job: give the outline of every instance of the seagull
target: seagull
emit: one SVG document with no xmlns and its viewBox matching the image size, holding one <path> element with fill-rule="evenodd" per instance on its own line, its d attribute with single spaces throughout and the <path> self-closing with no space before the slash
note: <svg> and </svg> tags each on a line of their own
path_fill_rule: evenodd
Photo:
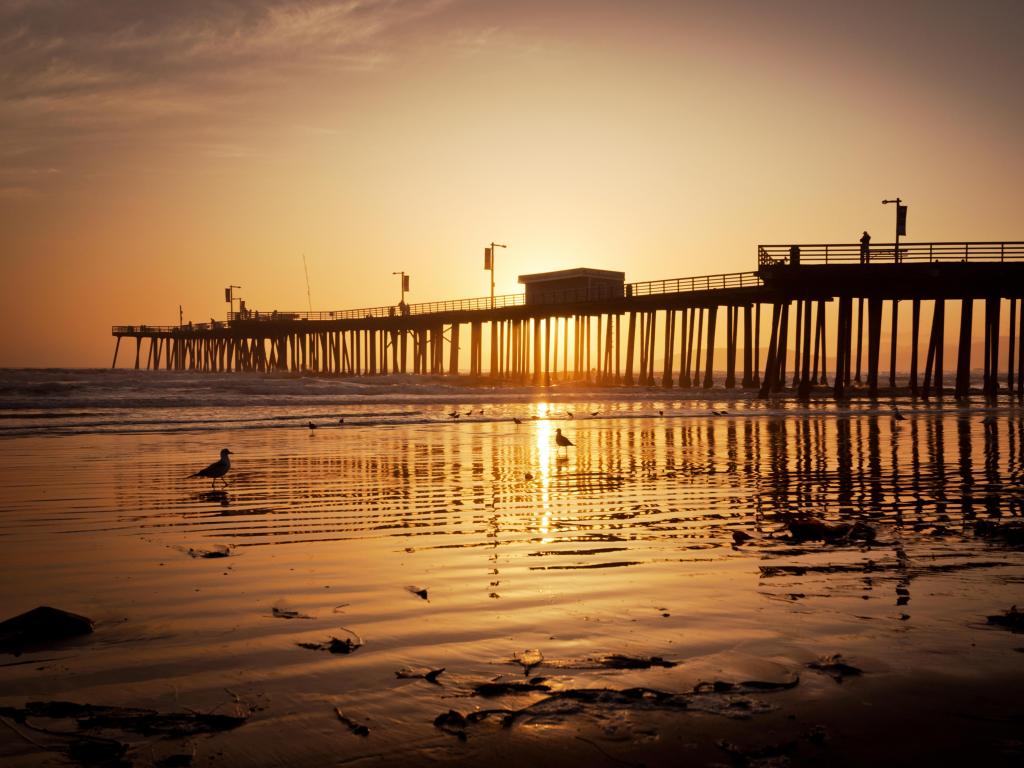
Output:
<svg viewBox="0 0 1024 768">
<path fill-rule="evenodd" d="M 338 423 L 340 425 L 345 423 L 345 421 L 344 417 L 340 417 L 342 418 L 339 418 Z"/>
<path fill-rule="evenodd" d="M 664 416 L 664 412 L 663 410 L 659 410 L 658 412 L 660 417 L 662 417 Z"/>
<path fill-rule="evenodd" d="M 599 411 L 595 411 L 590 413 L 590 415 L 593 417 L 597 416 L 599 413 Z"/>
<path fill-rule="evenodd" d="M 310 421 L 308 423 L 308 429 L 313 430 L 317 428 L 317 426 L 314 422 Z"/>
<path fill-rule="evenodd" d="M 574 419 L 574 413 L 572 412 L 568 412 L 567 410 L 567 417 L 570 419 Z"/>
<path fill-rule="evenodd" d="M 893 409 L 893 416 L 894 420 L 899 421 L 906 420 L 906 418 L 894 404 Z"/>
<path fill-rule="evenodd" d="M 226 486 L 227 484 L 223 477 L 230 469 L 230 461 L 228 457 L 232 452 L 229 449 L 225 448 L 220 451 L 220 459 L 201 470 L 187 477 L 190 478 L 197 477 L 210 478 L 212 481 L 211 487 L 214 487 L 217 480 L 220 479 Z"/>
<path fill-rule="evenodd" d="M 522 424 L 522 420 L 517 417 L 513 417 L 513 420 L 516 425 L 518 425 Z"/>
<path fill-rule="evenodd" d="M 575 445 L 567 438 L 563 435 L 559 427 L 556 431 L 555 439 L 556 443 L 559 448 L 567 449 L 567 447 Z"/>
<path fill-rule="evenodd" d="M 460 418 L 460 413 L 456 411 L 454 411 L 448 414 L 451 418 L 456 419 Z"/>
</svg>

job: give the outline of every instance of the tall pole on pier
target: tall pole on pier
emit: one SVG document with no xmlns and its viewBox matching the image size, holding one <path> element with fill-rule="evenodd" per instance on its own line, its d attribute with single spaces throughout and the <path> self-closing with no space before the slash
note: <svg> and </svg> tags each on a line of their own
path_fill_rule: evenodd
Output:
<svg viewBox="0 0 1024 768">
<path fill-rule="evenodd" d="M 493 310 L 495 301 L 495 283 L 494 274 L 495 248 L 499 247 L 504 248 L 508 247 L 503 244 L 499 244 L 492 242 L 489 247 L 485 247 L 484 252 L 484 269 L 490 271 L 490 305 Z"/>
<path fill-rule="evenodd" d="M 906 228 L 907 206 L 902 204 L 902 199 L 898 197 L 893 200 L 882 200 L 883 205 L 892 203 L 896 203 L 896 227 L 894 251 L 894 262 L 898 263 L 901 261 L 899 249 L 899 239 L 901 235 L 906 235 Z"/>
<path fill-rule="evenodd" d="M 391 273 L 394 275 L 401 275 L 401 289 L 400 306 L 404 306 L 404 295 L 409 289 L 410 282 L 409 277 L 404 271 L 400 271 Z"/>
<path fill-rule="evenodd" d="M 241 286 L 235 285 L 229 285 L 225 290 L 225 300 L 229 305 L 228 321 L 231 319 L 231 314 L 234 309 L 234 304 L 235 298 L 233 292 L 234 289 L 241 289 Z"/>
</svg>

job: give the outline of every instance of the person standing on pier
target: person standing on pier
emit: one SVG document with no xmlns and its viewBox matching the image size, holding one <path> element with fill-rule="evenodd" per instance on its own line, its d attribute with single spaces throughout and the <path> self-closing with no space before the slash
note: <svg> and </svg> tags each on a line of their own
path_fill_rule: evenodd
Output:
<svg viewBox="0 0 1024 768">
<path fill-rule="evenodd" d="M 867 231 L 864 231 L 860 241 L 861 246 L 860 251 L 860 264 L 868 264 L 870 260 L 870 249 L 869 249 L 871 237 Z"/>
</svg>

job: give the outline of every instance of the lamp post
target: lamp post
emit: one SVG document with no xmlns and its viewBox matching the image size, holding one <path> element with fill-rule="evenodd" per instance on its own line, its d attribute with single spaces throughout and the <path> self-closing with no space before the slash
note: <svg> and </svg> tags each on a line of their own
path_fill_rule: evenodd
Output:
<svg viewBox="0 0 1024 768">
<path fill-rule="evenodd" d="M 233 289 L 241 289 L 241 286 L 237 285 L 229 285 L 225 290 L 225 300 L 229 305 L 229 311 L 228 318 L 229 322 L 231 319 L 230 315 L 233 310 L 235 298 L 233 294 Z M 241 303 L 241 299 L 237 300 Z"/>
<path fill-rule="evenodd" d="M 392 272 L 393 275 L 400 275 L 401 289 L 400 306 L 404 306 L 404 296 L 407 291 L 409 291 L 409 283 L 410 285 L 409 276 L 403 271 Z"/>
<path fill-rule="evenodd" d="M 494 268 L 494 249 L 498 247 L 507 248 L 505 244 L 499 244 L 492 242 L 489 247 L 485 247 L 484 252 L 484 269 L 491 271 L 490 298 L 491 309 L 494 308 L 495 291 Z"/>
<path fill-rule="evenodd" d="M 882 200 L 883 205 L 892 203 L 896 204 L 896 229 L 894 251 L 894 262 L 898 264 L 901 260 L 899 249 L 899 241 L 900 235 L 906 235 L 906 226 L 907 206 L 902 204 L 902 199 L 898 197 L 892 200 Z"/>
</svg>

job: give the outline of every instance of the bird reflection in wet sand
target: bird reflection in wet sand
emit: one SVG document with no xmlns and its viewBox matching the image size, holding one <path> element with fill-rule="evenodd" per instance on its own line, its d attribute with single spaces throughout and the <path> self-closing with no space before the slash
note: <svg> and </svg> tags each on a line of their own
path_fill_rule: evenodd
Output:
<svg viewBox="0 0 1024 768">
<path fill-rule="evenodd" d="M 201 470 L 188 476 L 188 478 L 199 477 L 208 478 L 212 479 L 211 488 L 215 487 L 216 481 L 219 479 L 226 487 L 227 483 L 223 478 L 230 469 L 230 461 L 228 457 L 232 452 L 229 449 L 225 448 L 220 451 L 220 459 Z"/>
<path fill-rule="evenodd" d="M 226 489 L 215 489 L 197 493 L 195 498 L 200 501 L 210 503 L 217 503 L 224 507 L 230 506 L 230 497 Z"/>
<path fill-rule="evenodd" d="M 574 445 L 574 443 L 564 436 L 560 428 L 557 428 L 555 437 L 556 445 L 561 449 L 565 450 L 565 455 L 564 459 L 568 460 L 567 448 Z"/>
</svg>

